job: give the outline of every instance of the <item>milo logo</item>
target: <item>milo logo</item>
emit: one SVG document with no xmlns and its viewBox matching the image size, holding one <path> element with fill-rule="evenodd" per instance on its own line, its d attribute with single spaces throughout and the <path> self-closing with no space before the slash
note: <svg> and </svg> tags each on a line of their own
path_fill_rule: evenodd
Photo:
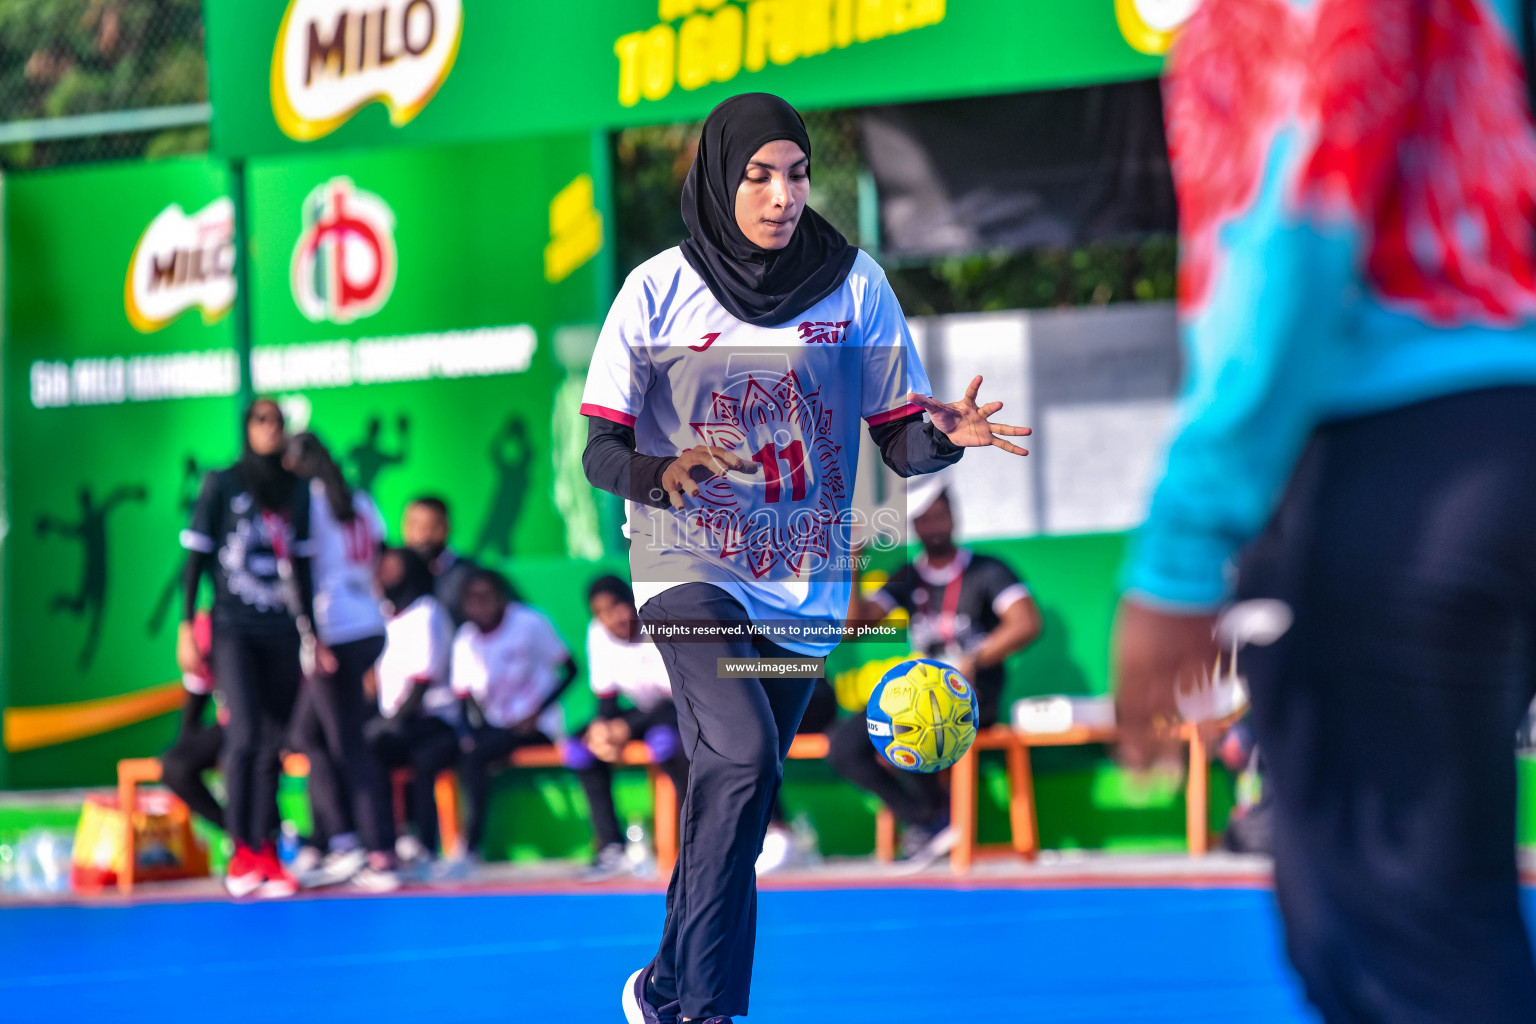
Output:
<svg viewBox="0 0 1536 1024">
<path fill-rule="evenodd" d="M 213 323 L 229 311 L 235 299 L 233 226 L 234 222 L 233 201 L 220 197 L 194 213 L 188 215 L 179 204 L 172 203 L 155 216 L 141 236 L 131 256 L 124 286 L 124 304 L 127 318 L 135 329 L 144 333 L 158 331 L 192 308 L 200 308 L 205 323 Z"/>
<path fill-rule="evenodd" d="M 413 120 L 430 101 L 449 74 L 457 54 L 463 26 L 462 0 L 291 0 L 279 30 L 271 66 L 271 100 L 275 119 L 284 133 L 297 141 L 312 141 L 333 132 L 366 105 L 377 100 L 387 107 L 392 125 L 399 127 Z"/>
</svg>

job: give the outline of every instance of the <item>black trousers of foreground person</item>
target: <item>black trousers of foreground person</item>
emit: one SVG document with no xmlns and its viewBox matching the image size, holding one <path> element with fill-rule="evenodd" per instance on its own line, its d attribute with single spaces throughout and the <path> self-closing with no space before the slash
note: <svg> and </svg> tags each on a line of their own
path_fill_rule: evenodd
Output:
<svg viewBox="0 0 1536 1024">
<path fill-rule="evenodd" d="M 334 646 L 332 650 L 338 664 L 335 674 L 312 677 L 304 681 L 293 725 L 294 743 L 311 761 L 307 785 L 318 833 L 328 838 L 356 831 L 367 850 L 392 853 L 395 836 L 390 780 L 364 738 L 365 725 L 376 712 L 374 703 L 364 692 L 364 678 L 383 652 L 385 641 L 381 635 Z"/>
<path fill-rule="evenodd" d="M 275 841 L 279 823 L 277 796 L 281 750 L 286 739 L 302 676 L 299 633 L 294 629 L 273 633 L 244 633 L 224 627 L 215 619 L 210 660 L 229 713 L 224 732 L 223 763 L 227 796 L 224 822 L 231 838 L 259 851 L 266 842 Z"/>
<path fill-rule="evenodd" d="M 747 1015 L 755 939 L 757 893 L 755 867 L 782 778 L 783 762 L 813 690 L 813 678 L 718 678 L 717 658 L 786 658 L 799 656 L 771 642 L 744 638 L 695 643 L 662 642 L 658 645 L 670 677 L 683 748 L 691 766 L 681 808 L 679 855 L 666 895 L 666 917 L 661 944 L 653 963 L 651 999 L 664 1011 L 691 1018 Z M 683 621 L 749 624 L 745 609 L 723 590 L 705 583 L 687 583 L 647 600 L 639 615 L 644 623 Z"/>
<path fill-rule="evenodd" d="M 1240 655 L 1252 689 L 1255 728 L 1274 798 L 1276 887 L 1290 954 L 1310 998 L 1330 1024 L 1513 1024 L 1536 1019 L 1536 965 L 1520 908 L 1516 855 L 1514 734 L 1536 691 L 1536 388 L 1509 387 L 1464 393 L 1323 426 L 1315 432 L 1267 529 L 1240 559 L 1239 597 L 1278 598 L 1292 606 L 1295 624 L 1279 642 Z"/>
</svg>

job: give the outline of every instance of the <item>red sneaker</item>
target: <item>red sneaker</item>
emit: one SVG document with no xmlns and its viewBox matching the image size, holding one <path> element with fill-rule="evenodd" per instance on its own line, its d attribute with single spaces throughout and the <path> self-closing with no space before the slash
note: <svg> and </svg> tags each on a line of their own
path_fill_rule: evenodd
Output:
<svg viewBox="0 0 1536 1024">
<path fill-rule="evenodd" d="M 243 843 L 237 843 L 233 855 L 228 863 L 225 880 L 225 887 L 232 896 L 241 898 L 251 895 L 265 882 L 265 875 L 257 854 Z"/>
<path fill-rule="evenodd" d="M 298 883 L 279 861 L 274 843 L 267 842 L 260 852 L 254 855 L 256 864 L 263 879 L 256 891 L 257 898 L 285 898 L 294 895 L 299 889 Z"/>
</svg>

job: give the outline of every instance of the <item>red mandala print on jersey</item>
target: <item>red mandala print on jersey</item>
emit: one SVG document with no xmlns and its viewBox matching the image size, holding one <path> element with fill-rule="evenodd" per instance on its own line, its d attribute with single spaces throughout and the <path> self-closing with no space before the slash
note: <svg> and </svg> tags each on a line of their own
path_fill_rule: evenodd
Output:
<svg viewBox="0 0 1536 1024">
<path fill-rule="evenodd" d="M 707 530 L 716 540 L 718 557 L 724 560 L 744 556 L 756 579 L 779 571 L 798 576 L 810 560 L 830 557 L 832 527 L 848 492 L 840 456 L 842 448 L 832 440 L 832 410 L 821 405 L 820 390 L 806 393 L 793 372 L 779 375 L 750 375 L 744 384 L 711 395 L 710 420 L 690 423 L 701 442 L 750 456 L 760 466 L 756 479 L 746 486 L 762 489 L 761 500 L 744 509 L 738 495 L 743 485 L 718 476 L 700 485 L 701 508 L 689 513 L 691 521 Z"/>
<path fill-rule="evenodd" d="M 1412 47 L 1412 21 L 1400 0 L 1334 0 L 1319 7 L 1308 47 L 1311 68 L 1301 109 L 1317 113 L 1316 139 L 1302 176 L 1304 196 L 1324 209 L 1356 216 L 1394 173 L 1398 139 L 1411 116 L 1416 86 Z"/>
<path fill-rule="evenodd" d="M 1382 295 L 1434 323 L 1474 322 L 1508 325 L 1536 314 L 1536 255 L 1533 251 L 1533 215 L 1536 211 L 1536 143 L 1525 107 L 1524 73 L 1519 55 L 1493 14 L 1478 0 L 1433 0 L 1420 44 L 1426 67 L 1400 147 L 1399 173 L 1380 203 L 1367 270 Z"/>
<path fill-rule="evenodd" d="M 1228 0 L 1202 3 L 1188 23 L 1170 58 L 1165 94 L 1170 149 L 1179 205 L 1181 244 L 1178 292 L 1182 306 L 1198 306 L 1206 297 L 1217 268 L 1217 233 L 1220 226 L 1248 208 L 1258 195 L 1266 156 L 1298 83 L 1300 40 L 1292 12 L 1285 0 Z"/>
<path fill-rule="evenodd" d="M 1201 5 L 1171 58 L 1167 91 L 1170 140 L 1181 209 L 1180 304 L 1189 313 L 1204 304 L 1219 268 L 1218 230 L 1252 207 L 1279 127 L 1287 119 L 1306 135 L 1308 148 L 1291 200 L 1320 214 L 1374 221 L 1364 268 L 1379 295 L 1434 323 L 1508 323 L 1536 314 L 1536 240 L 1536 141 L 1525 109 L 1523 67 L 1512 42 L 1483 0 L 1428 0 L 1417 22 L 1405 5 L 1387 0 L 1328 0 L 1295 9 L 1280 0 L 1229 0 Z"/>
</svg>

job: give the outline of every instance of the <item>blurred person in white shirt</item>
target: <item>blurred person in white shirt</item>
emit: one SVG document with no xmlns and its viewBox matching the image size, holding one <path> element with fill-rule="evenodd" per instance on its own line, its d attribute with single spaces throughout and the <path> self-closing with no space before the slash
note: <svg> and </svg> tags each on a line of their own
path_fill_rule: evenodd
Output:
<svg viewBox="0 0 1536 1024">
<path fill-rule="evenodd" d="M 390 617 L 387 624 L 387 646 L 376 668 L 379 716 L 368 723 L 365 734 L 378 761 L 388 769 L 411 768 L 411 815 L 416 833 L 402 835 L 395 846 L 402 860 L 419 863 L 432 860 L 439 846 L 438 811 L 435 794 L 435 776 L 456 764 L 459 748 L 456 731 L 462 720 L 461 708 L 450 686 L 450 658 L 455 633 L 450 615 L 434 595 L 435 579 L 426 561 L 410 548 L 390 548 L 381 556 L 377 578 Z"/>
<path fill-rule="evenodd" d="M 466 622 L 459 628 L 452 650 L 451 685 L 463 706 L 465 725 L 461 729 L 459 770 L 468 805 L 463 856 L 471 864 L 481 851 L 489 797 L 489 769 L 520 747 L 552 744 L 564 731 L 559 699 L 576 674 L 576 664 L 546 615 L 515 599 L 511 584 L 501 574 L 480 567 L 467 577 L 461 594 Z"/>
<path fill-rule="evenodd" d="M 639 637 L 639 618 L 632 589 L 620 577 L 609 575 L 594 580 L 587 591 L 592 616 L 586 640 L 590 685 L 599 702 L 597 717 L 562 744 L 562 761 L 576 773 L 587 796 L 597 848 L 592 866 L 584 877 L 594 881 L 616 876 L 627 869 L 624 839 L 617 817 L 612 792 L 612 765 L 622 762 L 625 746 L 635 739 L 645 744 L 649 761 L 666 770 L 679 794 L 686 793 L 688 762 L 681 746 L 669 677 L 656 645 Z"/>
</svg>

